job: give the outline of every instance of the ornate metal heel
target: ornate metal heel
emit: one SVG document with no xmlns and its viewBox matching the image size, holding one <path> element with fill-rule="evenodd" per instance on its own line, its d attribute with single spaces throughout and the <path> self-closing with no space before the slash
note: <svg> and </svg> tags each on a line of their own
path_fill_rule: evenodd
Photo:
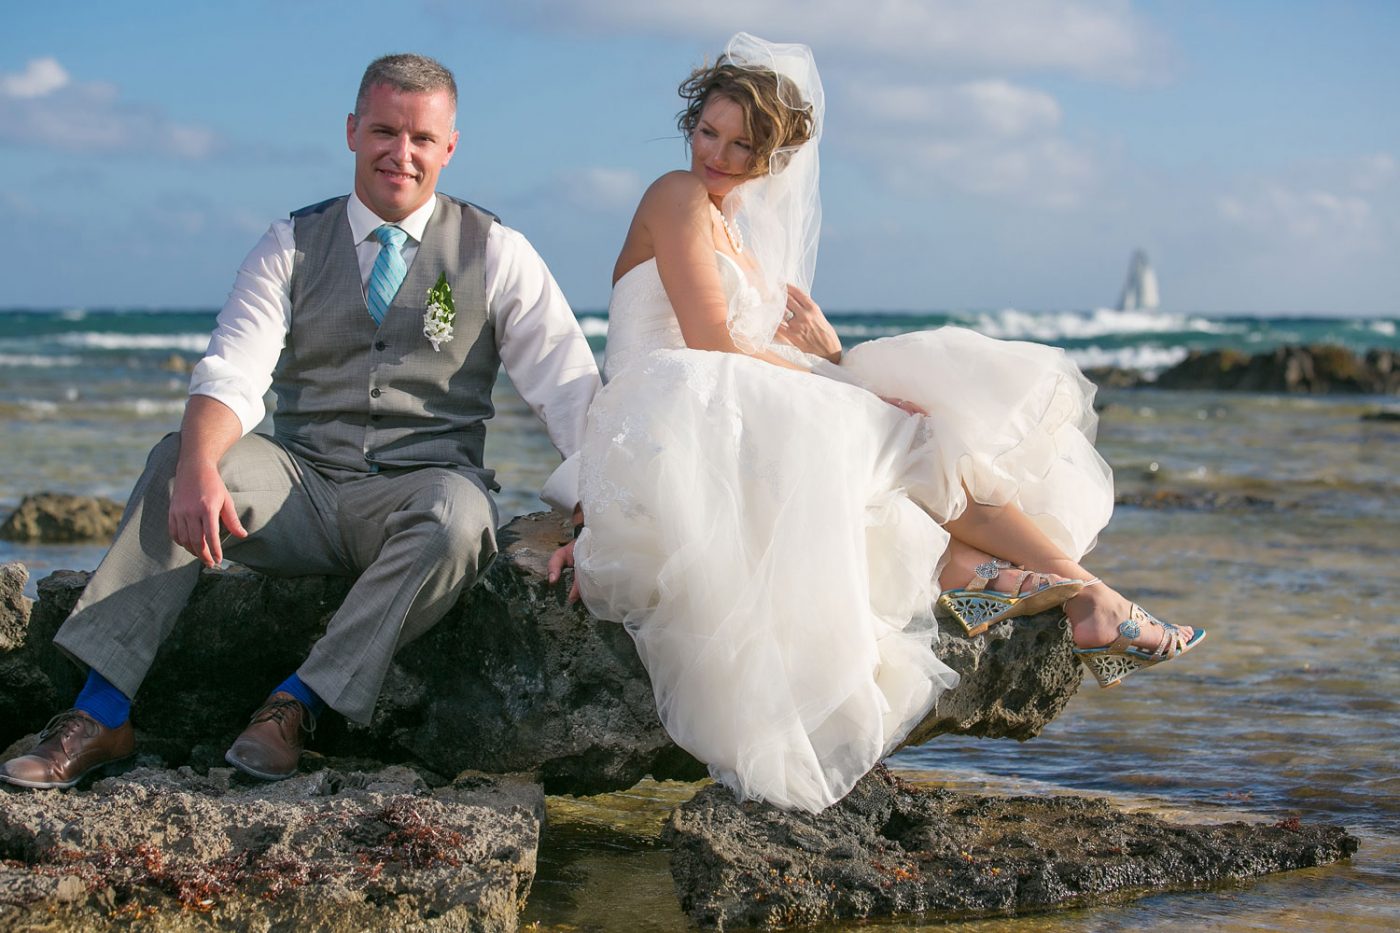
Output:
<svg viewBox="0 0 1400 933">
<path fill-rule="evenodd" d="M 1128 619 L 1119 624 L 1117 637 L 1108 645 L 1095 648 L 1074 648 L 1073 653 L 1094 675 L 1101 688 L 1113 687 L 1137 670 L 1151 667 L 1180 656 L 1201 642 L 1206 635 L 1205 630 L 1196 630 L 1191 640 L 1186 640 L 1181 629 L 1174 624 L 1162 622 L 1134 603 Z M 1140 636 L 1142 623 L 1155 623 L 1162 628 L 1162 638 L 1151 652 L 1132 646 L 1131 642 Z"/>
<path fill-rule="evenodd" d="M 1087 585 L 1085 581 L 1061 578 L 1057 583 L 1050 575 L 1028 571 L 1019 583 L 1016 594 L 986 589 L 987 585 L 999 576 L 1000 572 L 1013 566 L 1010 562 L 995 558 L 976 566 L 973 580 L 964 588 L 945 591 L 939 596 L 936 605 L 959 622 L 970 638 L 980 635 L 992 625 L 1003 620 L 1042 612 L 1063 604 Z M 1034 584 L 1028 593 L 1019 592 L 1028 579 Z"/>
</svg>

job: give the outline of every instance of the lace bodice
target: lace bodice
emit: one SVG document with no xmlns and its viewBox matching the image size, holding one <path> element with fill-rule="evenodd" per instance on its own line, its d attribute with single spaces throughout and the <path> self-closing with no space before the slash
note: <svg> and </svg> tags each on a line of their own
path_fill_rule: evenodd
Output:
<svg viewBox="0 0 1400 933">
<path fill-rule="evenodd" d="M 611 379 L 642 356 L 657 349 L 681 349 L 686 346 L 676 315 L 660 278 L 655 258 L 645 261 L 627 272 L 614 285 L 609 307 L 605 368 L 605 379 Z M 759 301 L 758 295 L 733 259 L 716 250 L 716 264 L 721 276 L 728 301 L 731 324 L 737 316 L 753 313 Z"/>
</svg>

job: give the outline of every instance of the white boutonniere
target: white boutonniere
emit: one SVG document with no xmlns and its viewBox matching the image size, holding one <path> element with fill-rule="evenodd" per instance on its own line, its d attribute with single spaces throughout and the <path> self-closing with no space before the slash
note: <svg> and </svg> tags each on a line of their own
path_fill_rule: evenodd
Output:
<svg viewBox="0 0 1400 933">
<path fill-rule="evenodd" d="M 434 351 L 440 351 L 440 345 L 453 339 L 452 329 L 455 318 L 455 308 L 450 286 L 444 273 L 440 273 L 437 283 L 427 291 L 427 303 L 424 319 L 424 334 L 432 344 Z"/>
</svg>

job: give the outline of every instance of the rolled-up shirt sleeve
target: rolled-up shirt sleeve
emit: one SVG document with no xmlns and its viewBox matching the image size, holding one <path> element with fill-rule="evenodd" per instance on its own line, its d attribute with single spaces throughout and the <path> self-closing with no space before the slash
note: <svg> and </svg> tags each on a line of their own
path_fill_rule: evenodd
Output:
<svg viewBox="0 0 1400 933">
<path fill-rule="evenodd" d="M 291 322 L 290 282 L 295 248 L 291 221 L 281 220 L 274 222 L 241 264 L 232 290 L 219 313 L 206 353 L 192 373 L 189 394 L 209 396 L 228 406 L 239 418 L 245 436 L 262 421 L 266 412 L 263 399 L 271 384 L 273 372 Z"/>
<path fill-rule="evenodd" d="M 584 436 L 587 410 L 600 386 L 597 364 L 570 306 L 540 256 L 519 232 L 494 223 L 488 236 L 485 273 L 488 302 L 500 355 L 510 381 L 544 426 L 553 444 L 565 460 L 546 483 L 540 495 L 548 504 L 567 512 L 578 503 L 578 455 Z"/>
</svg>

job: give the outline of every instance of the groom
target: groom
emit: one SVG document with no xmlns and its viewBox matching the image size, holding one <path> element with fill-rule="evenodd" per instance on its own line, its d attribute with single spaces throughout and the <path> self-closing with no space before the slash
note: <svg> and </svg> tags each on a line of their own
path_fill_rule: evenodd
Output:
<svg viewBox="0 0 1400 933">
<path fill-rule="evenodd" d="M 170 631 L 204 567 L 228 558 L 269 573 L 353 575 L 354 586 L 301 666 L 276 687 L 225 756 L 232 765 L 257 778 L 275 780 L 295 774 L 304 738 L 325 706 L 361 723 L 368 722 L 394 652 L 439 621 L 496 554 L 493 472 L 483 466 L 483 443 L 495 376 L 501 363 L 566 458 L 580 448 L 586 410 L 599 384 L 596 363 L 570 309 L 541 259 L 521 236 L 478 207 L 436 193 L 436 182 L 458 146 L 455 80 L 442 64 L 419 55 L 392 55 L 374 61 L 365 72 L 345 133 L 355 160 L 353 193 L 310 206 L 274 223 L 244 262 L 193 380 L 181 430 L 157 444 L 133 492 L 115 542 L 54 641 L 90 671 L 73 708 L 53 718 L 35 749 L 0 766 L 0 780 L 28 788 L 72 787 L 85 773 L 134 753 L 130 706 L 159 646 Z M 567 511 L 576 507 L 576 457 L 553 474 L 542 495 Z M 263 395 L 271 386 L 277 401 L 273 436 L 250 433 L 264 416 Z"/>
</svg>

